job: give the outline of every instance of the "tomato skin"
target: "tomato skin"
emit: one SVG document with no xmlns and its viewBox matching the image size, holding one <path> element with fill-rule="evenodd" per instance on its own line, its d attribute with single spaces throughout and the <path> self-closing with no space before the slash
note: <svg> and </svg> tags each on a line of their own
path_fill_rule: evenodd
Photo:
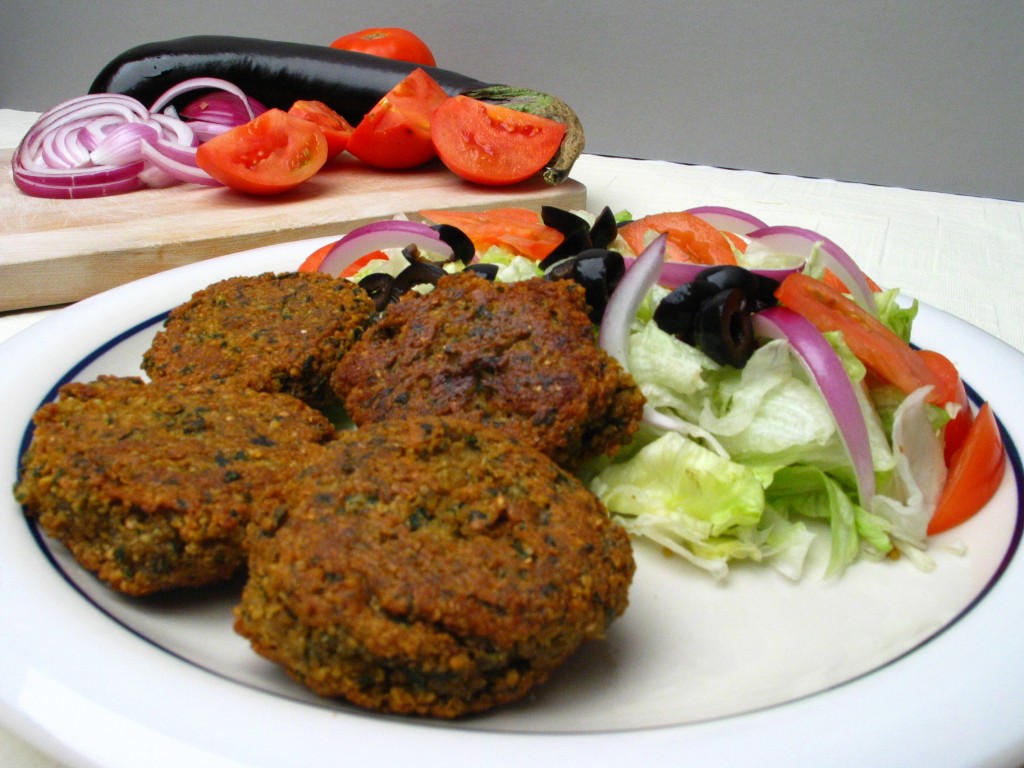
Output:
<svg viewBox="0 0 1024 768">
<path fill-rule="evenodd" d="M 947 479 L 935 511 L 927 529 L 930 536 L 950 529 L 973 517 L 991 498 L 999 486 L 1005 473 L 1006 459 L 1005 449 L 994 414 L 989 404 L 985 403 L 981 406 L 963 444 L 954 456 Z"/>
<path fill-rule="evenodd" d="M 425 66 L 436 66 L 435 56 L 424 41 L 409 30 L 393 27 L 374 27 L 340 36 L 329 45 L 333 48 L 358 52 L 386 58 L 405 61 Z"/>
<path fill-rule="evenodd" d="M 950 360 L 941 354 L 932 350 L 919 350 L 917 355 L 924 360 L 938 380 L 938 399 L 945 403 L 954 403 L 960 407 L 957 415 L 948 422 L 944 429 L 944 456 L 947 467 L 951 466 L 953 457 L 965 441 L 973 423 L 974 417 L 965 387 L 956 368 Z"/>
<path fill-rule="evenodd" d="M 646 245 L 646 233 L 651 230 L 669 235 L 666 247 L 666 258 L 672 261 L 712 265 L 736 265 L 736 259 L 725 234 L 698 216 L 682 211 L 652 214 L 630 222 L 620 227 L 619 234 L 636 254 L 642 253 Z"/>
<path fill-rule="evenodd" d="M 530 209 L 515 207 L 508 207 L 477 211 L 425 210 L 418 212 L 426 219 L 436 224 L 449 224 L 460 229 L 470 238 L 478 252 L 482 252 L 493 246 L 499 246 L 512 252 L 537 261 L 541 260 L 555 249 L 565 237 L 561 232 L 544 224 L 539 213 Z"/>
<path fill-rule="evenodd" d="M 823 332 L 840 331 L 852 351 L 874 375 L 908 394 L 924 385 L 934 387 L 926 400 L 930 403 L 942 406 L 946 402 L 938 379 L 927 364 L 913 348 L 882 323 L 838 290 L 802 273 L 795 273 L 787 276 L 776 291 L 776 298 L 785 306 L 801 315 Z"/>
<path fill-rule="evenodd" d="M 333 158 L 345 150 L 354 129 L 343 117 L 323 102 L 314 100 L 298 100 L 288 109 L 288 114 L 307 120 L 320 127 L 324 133 L 328 146 L 328 157 Z"/>
<path fill-rule="evenodd" d="M 298 268 L 298 272 L 317 272 L 323 262 L 339 241 L 332 241 L 311 253 Z M 377 249 L 358 258 L 350 264 L 337 275 L 338 278 L 346 278 L 354 275 L 371 261 L 376 260 L 387 260 L 387 254 Z"/>
<path fill-rule="evenodd" d="M 448 98 L 435 111 L 431 124 L 431 137 L 440 159 L 453 173 L 470 182 L 493 186 L 519 183 L 537 174 L 555 154 L 566 132 L 565 125 L 549 118 L 524 113 L 504 106 L 486 103 L 463 95 Z"/>
<path fill-rule="evenodd" d="M 385 95 L 357 125 L 348 142 L 347 150 L 362 161 L 375 167 L 390 169 L 401 169 L 419 166 L 434 158 L 436 154 L 430 135 L 431 118 L 437 107 L 448 98 L 447 93 L 422 68 L 417 68 Z"/>
<path fill-rule="evenodd" d="M 262 195 L 278 194 L 292 189 L 312 177 L 326 163 L 328 152 L 326 138 L 318 126 L 277 109 L 271 109 L 249 122 L 231 129 L 200 145 L 197 150 L 196 161 L 199 167 L 226 186 L 249 194 Z"/>
</svg>

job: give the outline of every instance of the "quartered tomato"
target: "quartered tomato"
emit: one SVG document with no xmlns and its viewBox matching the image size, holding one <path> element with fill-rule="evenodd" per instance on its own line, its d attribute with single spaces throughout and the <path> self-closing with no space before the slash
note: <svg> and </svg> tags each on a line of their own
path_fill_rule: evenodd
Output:
<svg viewBox="0 0 1024 768">
<path fill-rule="evenodd" d="M 1006 465 L 1006 454 L 997 422 L 989 404 L 985 403 L 980 408 L 962 446 L 954 455 L 944 488 L 927 530 L 930 535 L 942 532 L 963 523 L 979 511 L 992 497 L 1002 481 Z"/>
<path fill-rule="evenodd" d="M 653 214 L 646 216 L 623 225 L 618 232 L 635 254 L 641 253 L 648 243 L 648 232 L 667 234 L 666 255 L 667 260 L 689 263 L 712 265 L 736 265 L 736 259 L 727 237 L 713 225 L 695 215 L 682 211 Z"/>
<path fill-rule="evenodd" d="M 405 29 L 390 27 L 374 27 L 341 36 L 331 43 L 332 48 L 354 51 L 386 58 L 405 61 L 425 66 L 436 66 L 435 58 L 428 46 L 420 37 Z"/>
<path fill-rule="evenodd" d="M 314 175 L 328 159 L 328 146 L 323 131 L 311 122 L 289 115 L 280 109 L 270 109 L 252 121 L 229 130 L 200 145 L 196 154 L 196 163 L 214 178 L 229 187 L 246 193 L 264 195 L 280 193 L 294 188 Z"/>
<path fill-rule="evenodd" d="M 417 68 L 385 95 L 357 125 L 349 141 L 347 149 L 350 153 L 369 165 L 389 169 L 411 168 L 423 164 L 436 156 L 430 133 L 431 117 L 439 105 L 449 97 L 441 86 L 421 68 Z"/>
<path fill-rule="evenodd" d="M 928 402 L 942 406 L 946 396 L 937 377 L 923 358 L 908 344 L 886 326 L 838 290 L 802 273 L 795 273 L 787 276 L 776 291 L 775 296 L 785 306 L 801 315 L 823 332 L 840 331 L 852 351 L 872 373 L 885 382 L 895 386 L 905 393 L 909 393 L 923 386 L 933 386 Z"/>
<path fill-rule="evenodd" d="M 957 415 L 948 422 L 944 429 L 944 456 L 947 467 L 951 466 L 953 457 L 966 440 L 974 419 L 966 389 L 954 364 L 943 355 L 932 350 L 919 350 L 918 354 L 926 363 L 936 378 L 938 391 L 938 400 L 944 403 L 953 403 L 960 407 Z"/>
<path fill-rule="evenodd" d="M 472 182 L 488 185 L 516 184 L 537 174 L 555 154 L 566 132 L 565 125 L 550 119 L 459 95 L 448 99 L 438 107 L 432 119 L 431 136 L 439 157 L 446 166 L 457 175 Z"/>
<path fill-rule="evenodd" d="M 498 246 L 520 255 L 539 261 L 553 251 L 565 238 L 559 231 L 544 224 L 539 213 L 528 208 L 506 207 L 479 211 L 424 210 L 419 213 L 429 221 L 438 224 L 447 224 L 457 227 L 469 237 L 477 251 L 484 251 L 493 246 Z"/>
<path fill-rule="evenodd" d="M 354 128 L 339 114 L 323 102 L 314 100 L 298 100 L 288 109 L 288 114 L 311 122 L 320 127 L 324 133 L 328 146 L 328 157 L 333 158 L 345 150 Z"/>
</svg>

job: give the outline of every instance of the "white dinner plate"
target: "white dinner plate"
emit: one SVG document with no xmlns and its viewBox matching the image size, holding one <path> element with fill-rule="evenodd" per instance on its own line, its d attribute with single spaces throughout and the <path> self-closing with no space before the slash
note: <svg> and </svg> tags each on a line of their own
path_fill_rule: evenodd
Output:
<svg viewBox="0 0 1024 768">
<path fill-rule="evenodd" d="M 913 340 L 951 356 L 978 398 L 991 402 L 1004 430 L 1011 463 L 996 497 L 970 522 L 933 540 L 931 572 L 903 560 L 857 563 L 838 581 L 822 578 L 826 547 L 816 550 L 805 578 L 794 583 L 765 567 L 735 567 L 722 583 L 639 542 L 629 608 L 603 641 L 590 642 L 526 701 L 453 723 L 383 716 L 312 696 L 255 653 L 230 627 L 240 584 L 142 600 L 113 595 L 28 523 L 11 493 L 32 414 L 66 379 L 139 374 L 141 356 L 166 313 L 198 289 L 227 276 L 294 269 L 325 238 L 263 248 L 182 267 L 117 288 L 55 313 L 0 345 L 0 483 L 5 489 L 0 505 L 0 720 L 42 749 L 73 766 L 406 765 L 426 766 L 563 765 L 574 756 L 590 766 L 655 765 L 1018 765 L 1024 757 L 1024 563 L 1018 551 L 1022 526 L 1022 469 L 1016 444 L 1024 444 L 1024 356 L 991 336 L 933 308 L 921 307 Z"/>
</svg>

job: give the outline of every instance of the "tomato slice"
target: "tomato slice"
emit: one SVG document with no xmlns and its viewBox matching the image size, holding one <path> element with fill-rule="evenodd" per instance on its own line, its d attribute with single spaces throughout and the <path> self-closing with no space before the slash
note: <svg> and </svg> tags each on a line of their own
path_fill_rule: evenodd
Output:
<svg viewBox="0 0 1024 768">
<path fill-rule="evenodd" d="M 539 213 L 525 208 L 507 207 L 477 211 L 423 210 L 419 214 L 435 224 L 447 224 L 457 227 L 469 237 L 477 251 L 485 251 L 494 245 L 534 260 L 542 260 L 565 239 L 561 232 L 544 224 Z"/>
<path fill-rule="evenodd" d="M 277 194 L 294 188 L 314 175 L 326 162 L 328 154 L 327 141 L 321 129 L 310 122 L 290 115 L 280 109 L 270 109 L 253 120 L 212 138 L 197 148 L 196 163 L 214 178 L 229 187 L 247 193 L 261 195 Z"/>
<path fill-rule="evenodd" d="M 975 515 L 991 498 L 1001 483 L 1005 470 L 1005 449 L 994 414 L 989 404 L 985 403 L 981 406 L 962 446 L 954 456 L 944 488 L 927 530 L 929 535 L 940 533 L 961 524 Z"/>
<path fill-rule="evenodd" d="M 422 39 L 410 31 L 402 28 L 390 27 L 374 27 L 340 36 L 331 43 L 332 48 L 353 51 L 386 58 L 405 61 L 425 66 L 436 66 L 435 58 L 428 46 Z"/>
<path fill-rule="evenodd" d="M 843 293 L 850 293 L 849 289 L 835 273 L 826 268 L 822 276 L 822 281 L 831 287 Z M 868 276 L 864 275 L 866 281 L 871 291 L 878 292 L 882 290 L 880 286 Z"/>
<path fill-rule="evenodd" d="M 641 253 L 648 243 L 647 234 L 651 231 L 667 234 L 666 258 L 673 261 L 711 265 L 736 264 L 735 256 L 724 233 L 696 215 L 681 211 L 652 214 L 630 222 L 620 227 L 619 234 L 636 255 Z"/>
<path fill-rule="evenodd" d="M 431 118 L 437 107 L 449 97 L 442 87 L 421 68 L 417 68 L 387 93 L 359 123 L 351 135 L 347 148 L 350 153 L 369 165 L 387 169 L 400 169 L 416 167 L 434 158 L 436 153 L 431 137 Z"/>
<path fill-rule="evenodd" d="M 954 364 L 942 354 L 932 350 L 919 350 L 918 354 L 927 364 L 938 381 L 939 400 L 944 403 L 956 403 L 959 407 L 958 414 L 946 424 L 944 431 L 944 450 L 946 465 L 951 466 L 953 457 L 965 441 L 974 419 L 966 389 Z"/>
<path fill-rule="evenodd" d="M 298 268 L 298 272 L 317 272 L 328 255 L 339 241 L 333 241 L 319 248 L 310 254 Z M 376 260 L 386 260 L 388 255 L 379 249 L 368 253 L 358 258 L 342 270 L 336 277 L 345 278 L 353 276 L 371 261 Z"/>
<path fill-rule="evenodd" d="M 288 114 L 311 122 L 320 127 L 324 134 L 328 145 L 328 157 L 333 158 L 345 150 L 354 129 L 343 117 L 323 102 L 315 100 L 298 100 L 288 109 Z"/>
<path fill-rule="evenodd" d="M 802 273 L 795 273 L 787 276 L 776 291 L 776 296 L 782 304 L 806 318 L 822 332 L 839 331 L 853 352 L 871 372 L 883 381 L 893 385 L 908 394 L 922 386 L 931 385 L 933 389 L 928 398 L 929 402 L 940 406 L 945 404 L 941 383 L 921 356 L 908 344 L 886 326 L 836 289 Z"/>
<path fill-rule="evenodd" d="M 554 120 L 459 95 L 448 99 L 437 108 L 431 123 L 431 136 L 439 157 L 453 173 L 471 182 L 486 185 L 505 185 L 521 182 L 537 174 L 555 154 L 566 132 L 565 125 Z"/>
</svg>

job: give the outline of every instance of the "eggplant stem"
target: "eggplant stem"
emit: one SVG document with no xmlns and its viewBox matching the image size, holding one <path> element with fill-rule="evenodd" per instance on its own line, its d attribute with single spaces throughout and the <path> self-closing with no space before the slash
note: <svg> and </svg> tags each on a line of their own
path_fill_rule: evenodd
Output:
<svg viewBox="0 0 1024 768">
<path fill-rule="evenodd" d="M 543 172 L 543 178 L 548 184 L 557 185 L 568 179 L 573 165 L 583 151 L 585 142 L 583 126 L 575 111 L 559 98 L 545 93 L 530 89 L 503 85 L 491 85 L 483 88 L 465 91 L 463 95 L 489 103 L 501 105 L 517 111 L 549 118 L 561 123 L 566 126 L 566 133 L 557 151 Z"/>
</svg>

